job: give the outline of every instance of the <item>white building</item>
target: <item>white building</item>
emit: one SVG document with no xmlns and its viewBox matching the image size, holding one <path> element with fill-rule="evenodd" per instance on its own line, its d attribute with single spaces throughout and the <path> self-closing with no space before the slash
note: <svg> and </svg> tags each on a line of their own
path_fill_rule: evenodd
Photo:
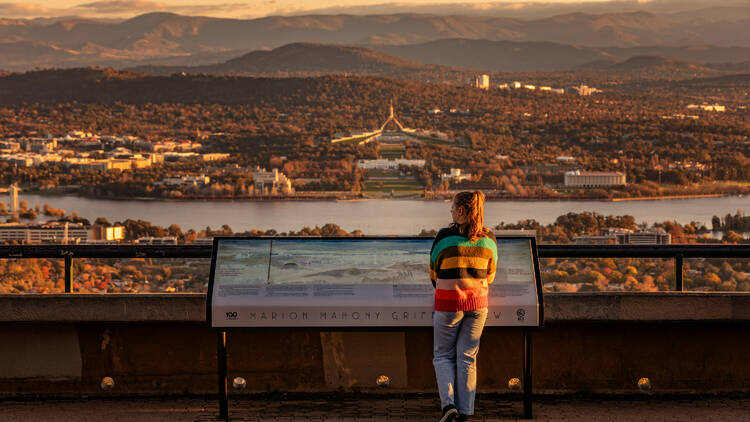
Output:
<svg viewBox="0 0 750 422">
<path fill-rule="evenodd" d="M 141 245 L 177 245 L 178 243 L 176 237 L 169 236 L 165 237 L 144 237 L 136 239 L 136 244 Z"/>
<path fill-rule="evenodd" d="M 418 167 L 423 168 L 425 165 L 425 159 L 394 159 L 392 160 L 386 159 L 364 160 L 358 160 L 358 167 L 364 169 L 388 170 L 397 169 L 401 166 L 414 167 Z"/>
<path fill-rule="evenodd" d="M 687 106 L 688 109 L 693 110 L 711 111 L 720 112 L 724 112 L 726 111 L 726 107 L 722 105 L 716 104 L 709 105 L 705 104 L 698 105 L 694 104 L 691 104 Z"/>
<path fill-rule="evenodd" d="M 291 179 L 287 178 L 284 174 L 280 172 L 275 168 L 271 171 L 267 171 L 264 169 L 257 168 L 253 175 L 254 185 L 257 192 L 264 192 L 265 188 L 275 189 L 284 193 L 291 193 L 293 192 Z"/>
<path fill-rule="evenodd" d="M 202 175 L 186 175 L 166 178 L 159 182 L 155 183 L 170 186 L 204 186 L 210 184 L 210 177 L 200 174 Z"/>
<path fill-rule="evenodd" d="M 575 157 L 569 156 L 557 156 L 555 159 L 556 161 L 566 163 L 571 163 L 576 161 Z"/>
<path fill-rule="evenodd" d="M 470 173 L 466 174 L 462 173 L 461 169 L 451 168 L 449 174 L 444 173 L 440 175 L 441 181 L 448 181 L 459 182 L 465 180 L 470 180 L 472 175 Z"/>
<path fill-rule="evenodd" d="M 25 243 L 79 243 L 88 241 L 90 236 L 90 230 L 82 224 L 76 223 L 51 223 L 47 223 L 34 225 L 17 223 L 0 224 L 0 242 L 15 241 Z"/>
<path fill-rule="evenodd" d="M 621 186 L 626 184 L 626 179 L 625 174 L 618 172 L 589 172 L 576 170 L 574 171 L 569 171 L 564 174 L 564 185 L 567 187 L 582 187 L 587 188 L 594 187 Z"/>
<path fill-rule="evenodd" d="M 602 91 L 599 89 L 582 84 L 574 87 L 570 87 L 566 89 L 566 93 L 572 94 L 576 94 L 582 96 L 588 96 Z"/>
</svg>

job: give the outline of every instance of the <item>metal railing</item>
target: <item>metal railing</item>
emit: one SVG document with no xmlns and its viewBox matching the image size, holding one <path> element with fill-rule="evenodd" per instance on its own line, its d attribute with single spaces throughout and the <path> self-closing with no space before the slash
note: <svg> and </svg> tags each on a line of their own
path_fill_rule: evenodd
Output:
<svg viewBox="0 0 750 422">
<path fill-rule="evenodd" d="M 675 260 L 675 291 L 684 291 L 684 258 L 750 258 L 750 245 L 718 245 L 714 246 L 696 245 L 576 245 L 542 244 L 537 246 L 539 258 L 654 258 Z M 0 259 L 17 258 L 39 258 L 64 259 L 65 263 L 64 269 L 65 293 L 72 293 L 73 277 L 72 265 L 75 258 L 163 258 L 167 259 L 192 258 L 210 258 L 212 250 L 211 245 L 175 245 L 155 246 L 133 245 L 16 245 L 12 246 L 0 246 Z"/>
</svg>

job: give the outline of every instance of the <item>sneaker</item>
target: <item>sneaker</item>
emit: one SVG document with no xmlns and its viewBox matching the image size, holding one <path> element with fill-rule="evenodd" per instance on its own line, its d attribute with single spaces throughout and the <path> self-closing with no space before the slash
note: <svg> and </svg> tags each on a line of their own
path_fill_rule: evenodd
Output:
<svg viewBox="0 0 750 422">
<path fill-rule="evenodd" d="M 456 422 L 467 422 L 469 421 L 469 417 L 468 415 L 460 414 L 453 420 Z"/>
<path fill-rule="evenodd" d="M 454 405 L 448 405 L 443 408 L 442 412 L 442 416 L 439 422 L 453 422 L 458 414 L 458 412 Z"/>
</svg>

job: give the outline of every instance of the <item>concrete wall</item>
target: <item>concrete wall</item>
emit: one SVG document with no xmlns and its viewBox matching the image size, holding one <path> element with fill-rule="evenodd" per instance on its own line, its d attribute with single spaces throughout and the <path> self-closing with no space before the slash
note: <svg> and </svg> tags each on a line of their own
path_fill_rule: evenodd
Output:
<svg viewBox="0 0 750 422">
<path fill-rule="evenodd" d="M 107 394 L 175 394 L 216 392 L 216 333 L 204 325 L 204 295 L 0 295 L 0 396 L 49 394 L 78 396 L 104 394 L 98 385 L 103 376 L 114 377 L 117 387 Z M 534 333 L 534 387 L 538 392 L 574 392 L 635 393 L 637 378 L 650 377 L 654 392 L 750 392 L 750 365 L 745 364 L 750 344 L 750 295 L 689 293 L 661 294 L 606 294 L 550 294 L 545 296 L 546 328 Z M 346 331 L 290 329 L 231 330 L 228 335 L 229 375 L 247 378 L 248 392 L 293 391 L 374 390 L 377 375 L 388 375 L 391 379 L 390 391 L 436 391 L 431 360 L 432 334 L 429 328 L 396 330 Z M 506 391 L 508 378 L 521 376 L 521 330 L 494 328 L 485 330 L 479 356 L 479 388 L 483 391 Z"/>
</svg>

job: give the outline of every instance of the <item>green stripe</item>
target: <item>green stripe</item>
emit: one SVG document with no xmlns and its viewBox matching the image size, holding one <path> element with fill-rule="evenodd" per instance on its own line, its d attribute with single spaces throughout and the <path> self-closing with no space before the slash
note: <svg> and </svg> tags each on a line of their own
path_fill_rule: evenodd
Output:
<svg viewBox="0 0 750 422">
<path fill-rule="evenodd" d="M 480 247 L 451 246 L 442 250 L 438 256 L 443 259 L 454 257 L 477 257 L 484 258 L 490 260 L 494 258 L 493 252 L 490 248 Z"/>
<path fill-rule="evenodd" d="M 474 242 L 469 241 L 465 236 L 453 236 L 449 236 L 441 239 L 433 249 L 431 255 L 431 261 L 435 262 L 440 252 L 449 247 L 459 246 L 466 247 L 481 247 L 489 249 L 493 252 L 494 262 L 497 262 L 497 246 L 496 242 L 486 236 L 483 237 Z"/>
</svg>

